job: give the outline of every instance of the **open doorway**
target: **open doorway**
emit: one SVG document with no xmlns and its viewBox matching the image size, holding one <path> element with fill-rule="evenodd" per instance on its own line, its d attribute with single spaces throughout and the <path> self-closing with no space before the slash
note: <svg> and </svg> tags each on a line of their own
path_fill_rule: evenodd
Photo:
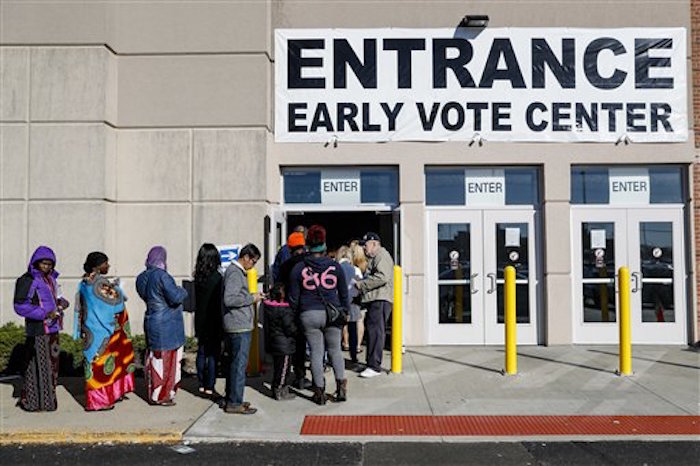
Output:
<svg viewBox="0 0 700 466">
<path fill-rule="evenodd" d="M 346 245 L 353 240 L 359 240 L 367 231 L 373 231 L 381 237 L 382 245 L 394 256 L 394 227 L 391 212 L 376 212 L 372 211 L 352 212 L 313 212 L 301 212 L 287 213 L 287 231 L 291 232 L 295 226 L 303 225 L 307 228 L 315 224 L 324 226 L 327 231 L 327 246 L 329 252 L 336 251 L 341 245 Z"/>
</svg>

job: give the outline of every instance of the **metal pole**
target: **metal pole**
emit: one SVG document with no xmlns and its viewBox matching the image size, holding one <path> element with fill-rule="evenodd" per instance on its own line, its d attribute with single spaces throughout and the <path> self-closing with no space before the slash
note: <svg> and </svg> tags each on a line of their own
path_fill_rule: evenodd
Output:
<svg viewBox="0 0 700 466">
<path fill-rule="evenodd" d="M 516 329 L 516 295 L 515 268 L 512 266 L 507 266 L 504 271 L 505 279 L 504 291 L 505 319 L 505 332 L 506 350 L 505 373 L 509 375 L 513 375 L 517 374 L 517 349 L 516 344 L 517 340 Z"/>
<path fill-rule="evenodd" d="M 402 293 L 403 289 L 402 284 L 402 270 L 400 266 L 394 266 L 394 294 L 392 316 L 392 329 L 391 333 L 392 337 L 391 345 L 392 353 L 392 361 L 391 372 L 397 374 L 402 372 Z"/>
<path fill-rule="evenodd" d="M 254 311 L 254 321 L 253 325 L 251 346 L 248 364 L 248 376 L 255 376 L 260 375 L 261 371 L 259 344 L 259 335 L 258 320 L 257 305 L 253 303 Z M 258 277 L 256 268 L 252 268 L 247 271 L 248 286 L 250 294 L 257 293 L 258 289 Z"/>
<path fill-rule="evenodd" d="M 619 375 L 632 375 L 631 355 L 632 351 L 631 344 L 630 298 L 630 274 L 628 266 L 619 268 L 619 306 L 620 310 L 619 329 Z"/>
</svg>

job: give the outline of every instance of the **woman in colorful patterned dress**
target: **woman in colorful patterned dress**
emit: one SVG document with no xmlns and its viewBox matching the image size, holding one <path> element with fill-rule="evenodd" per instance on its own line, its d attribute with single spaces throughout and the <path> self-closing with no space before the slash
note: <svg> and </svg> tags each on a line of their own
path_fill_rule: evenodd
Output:
<svg viewBox="0 0 700 466">
<path fill-rule="evenodd" d="M 146 303 L 146 313 L 144 319 L 144 326 L 148 348 L 145 367 L 149 402 L 156 405 L 171 406 L 175 404 L 174 398 L 181 378 L 181 363 L 185 340 L 183 314 L 183 303 L 188 293 L 183 287 L 177 286 L 173 278 L 167 271 L 166 261 L 167 255 L 165 248 L 156 245 L 149 251 L 146 263 L 146 270 L 137 277 L 136 286 L 138 294 Z"/>
<path fill-rule="evenodd" d="M 54 252 L 46 246 L 40 246 L 33 254 L 26 273 L 17 279 L 14 294 L 14 308 L 17 314 L 25 318 L 26 341 L 25 345 L 28 351 L 28 364 L 25 373 L 19 406 L 28 411 L 53 411 L 57 409 L 56 387 L 58 378 L 60 348 L 59 343 L 59 332 L 62 328 L 63 312 L 70 304 L 62 297 L 57 281 L 58 273 L 55 269 L 56 259 Z"/>
<path fill-rule="evenodd" d="M 128 393 L 134 391 L 134 354 L 131 341 L 130 326 L 123 292 L 120 287 L 118 278 L 109 280 L 106 276 L 110 267 L 107 256 L 100 252 L 93 252 L 88 255 L 83 267 L 85 274 L 79 285 L 76 300 L 74 332 L 74 338 L 83 337 L 86 396 L 86 411 L 109 410 Z"/>
</svg>

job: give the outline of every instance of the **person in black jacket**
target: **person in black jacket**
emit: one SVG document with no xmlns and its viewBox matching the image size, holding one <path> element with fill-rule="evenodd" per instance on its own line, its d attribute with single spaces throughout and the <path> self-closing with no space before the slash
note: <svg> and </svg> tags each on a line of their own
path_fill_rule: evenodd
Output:
<svg viewBox="0 0 700 466">
<path fill-rule="evenodd" d="M 295 231 L 288 238 L 287 246 L 292 257 L 283 262 L 279 270 L 279 277 L 278 281 L 284 284 L 285 290 L 290 290 L 291 273 L 296 264 L 303 261 L 306 256 L 305 241 L 304 233 Z M 296 337 L 296 350 L 293 360 L 293 366 L 295 377 L 295 381 L 291 384 L 298 389 L 308 389 L 312 388 L 312 383 L 306 377 L 306 339 L 303 331 L 298 331 Z M 301 327 L 298 314 L 296 314 L 297 326 Z"/>
<path fill-rule="evenodd" d="M 195 283 L 195 333 L 198 343 L 198 349 L 196 362 L 199 385 L 199 393 L 206 397 L 213 397 L 216 378 L 216 363 L 220 353 L 222 337 L 221 306 L 222 284 L 222 277 L 219 271 L 220 263 L 220 257 L 218 249 L 212 243 L 204 243 L 199 250 L 194 273 Z"/>
<path fill-rule="evenodd" d="M 270 299 L 263 301 L 264 324 L 266 351 L 273 355 L 273 374 L 272 387 L 273 397 L 277 400 L 289 400 L 295 398 L 294 394 L 290 393 L 289 388 L 290 371 L 293 357 L 296 349 L 296 336 L 297 330 L 294 313 L 285 299 L 285 285 L 279 282 L 274 284 L 270 291 Z"/>
</svg>

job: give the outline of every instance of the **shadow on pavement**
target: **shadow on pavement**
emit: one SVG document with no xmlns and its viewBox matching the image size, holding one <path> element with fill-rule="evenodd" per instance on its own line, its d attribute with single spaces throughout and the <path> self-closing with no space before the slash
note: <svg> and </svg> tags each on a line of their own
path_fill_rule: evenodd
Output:
<svg viewBox="0 0 700 466">
<path fill-rule="evenodd" d="M 412 354 L 414 354 L 447 362 L 461 365 L 490 372 L 500 374 L 502 373 L 500 369 L 495 369 L 488 367 L 456 360 L 430 354 L 424 353 L 411 349 L 407 349 L 406 352 Z"/>
<path fill-rule="evenodd" d="M 550 362 L 575 367 L 582 368 L 599 372 L 615 374 L 615 370 L 610 370 L 584 364 L 567 362 L 545 357 L 526 354 L 527 353 L 518 352 L 518 356 Z M 497 350 L 502 353 L 506 352 L 503 350 Z"/>
<path fill-rule="evenodd" d="M 650 362 L 678 367 L 700 370 L 700 367 L 679 363 L 670 362 L 648 358 L 632 355 L 632 359 L 644 360 Z M 600 350 L 588 349 L 589 352 L 597 353 L 619 357 L 618 353 Z"/>
</svg>

